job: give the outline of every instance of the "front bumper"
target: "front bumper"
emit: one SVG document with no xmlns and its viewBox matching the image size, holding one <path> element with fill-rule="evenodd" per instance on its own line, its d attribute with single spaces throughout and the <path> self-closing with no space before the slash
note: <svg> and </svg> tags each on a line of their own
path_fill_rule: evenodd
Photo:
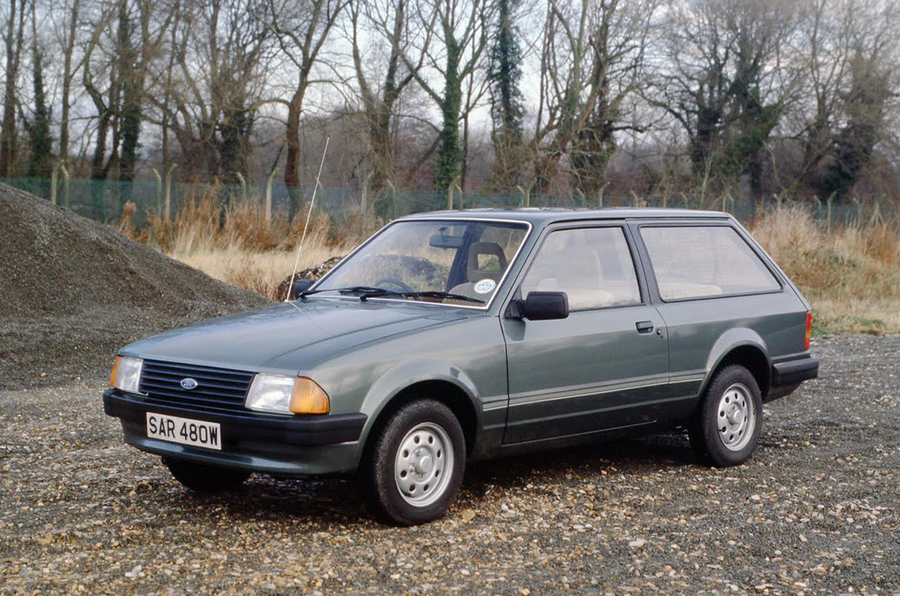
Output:
<svg viewBox="0 0 900 596">
<path fill-rule="evenodd" d="M 232 468 L 284 476 L 303 476 L 347 473 L 356 470 L 361 452 L 359 439 L 367 418 L 363 413 L 306 417 L 285 417 L 250 412 L 236 413 L 211 412 L 186 406 L 165 406 L 148 402 L 139 396 L 123 393 L 110 389 L 103 394 L 105 413 L 120 420 L 127 443 L 139 449 L 164 456 Z M 149 412 L 219 423 L 222 431 L 222 450 L 218 451 L 174 443 L 146 437 L 146 413 Z"/>
</svg>

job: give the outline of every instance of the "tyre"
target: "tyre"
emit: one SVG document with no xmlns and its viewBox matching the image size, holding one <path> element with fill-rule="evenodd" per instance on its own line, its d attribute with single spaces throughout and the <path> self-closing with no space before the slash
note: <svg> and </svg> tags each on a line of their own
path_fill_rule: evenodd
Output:
<svg viewBox="0 0 900 596">
<path fill-rule="evenodd" d="M 689 430 L 691 445 L 706 462 L 718 467 L 737 466 L 749 459 L 757 447 L 762 427 L 762 401 L 759 387 L 753 375 L 744 366 L 730 365 L 716 373 L 706 390 Z"/>
<path fill-rule="evenodd" d="M 175 479 L 187 488 L 195 492 L 203 494 L 217 494 L 236 489 L 244 483 L 250 476 L 250 472 L 229 469 L 216 466 L 212 466 L 181 460 L 163 458 L 163 462 L 167 467 Z"/>
<path fill-rule="evenodd" d="M 389 522 L 406 526 L 426 523 L 442 516 L 457 494 L 463 478 L 466 461 L 466 446 L 463 431 L 455 415 L 447 406 L 437 400 L 423 399 L 408 403 L 392 414 L 385 425 L 371 438 L 372 444 L 360 468 L 360 479 L 370 507 L 376 515 Z"/>
</svg>

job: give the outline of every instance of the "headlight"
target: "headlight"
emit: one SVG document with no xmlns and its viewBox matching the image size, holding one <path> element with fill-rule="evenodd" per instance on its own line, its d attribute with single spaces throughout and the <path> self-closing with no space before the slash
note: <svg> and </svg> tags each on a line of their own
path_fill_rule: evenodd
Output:
<svg viewBox="0 0 900 596">
<path fill-rule="evenodd" d="M 275 413 L 288 414 L 327 414 L 330 410 L 330 402 L 326 393 L 313 381 L 305 377 L 294 377 L 261 373 L 255 376 L 245 401 L 245 407 L 252 410 Z"/>
<path fill-rule="evenodd" d="M 138 393 L 143 360 L 139 358 L 118 356 L 114 365 L 111 375 L 110 382 L 110 386 L 125 392 Z"/>
</svg>

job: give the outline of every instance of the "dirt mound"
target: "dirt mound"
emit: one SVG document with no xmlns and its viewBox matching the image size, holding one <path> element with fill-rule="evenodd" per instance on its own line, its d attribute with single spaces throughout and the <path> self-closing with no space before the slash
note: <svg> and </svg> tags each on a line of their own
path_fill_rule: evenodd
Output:
<svg viewBox="0 0 900 596">
<path fill-rule="evenodd" d="M 321 278 L 341 261 L 343 258 L 342 256 L 333 257 L 318 265 L 297 272 L 296 276 L 289 275 L 280 283 L 275 292 L 275 297 L 276 301 L 283 301 L 288 293 L 292 279 L 297 280 L 303 279 L 315 281 Z M 290 299 L 296 299 L 295 293 L 290 288 Z"/>
<path fill-rule="evenodd" d="M 22 386 L 36 379 L 44 383 L 82 374 L 93 374 L 98 366 L 108 367 L 116 348 L 145 335 L 203 319 L 263 306 L 268 301 L 257 295 L 217 281 L 201 272 L 166 257 L 150 247 L 129 240 L 110 227 L 62 210 L 39 198 L 0 184 L 0 387 Z"/>
</svg>

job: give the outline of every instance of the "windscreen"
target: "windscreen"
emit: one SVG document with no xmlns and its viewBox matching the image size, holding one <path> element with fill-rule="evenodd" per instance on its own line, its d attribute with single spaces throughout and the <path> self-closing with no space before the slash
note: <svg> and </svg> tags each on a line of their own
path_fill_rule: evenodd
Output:
<svg viewBox="0 0 900 596">
<path fill-rule="evenodd" d="M 475 299 L 464 303 L 475 307 L 489 302 L 516 255 L 527 233 L 526 224 L 482 221 L 402 221 L 390 225 L 365 245 L 316 287 L 318 291 L 359 286 L 373 287 L 401 293 L 424 292 L 446 292 Z M 454 304 L 458 302 L 449 297 L 435 301 Z"/>
</svg>

